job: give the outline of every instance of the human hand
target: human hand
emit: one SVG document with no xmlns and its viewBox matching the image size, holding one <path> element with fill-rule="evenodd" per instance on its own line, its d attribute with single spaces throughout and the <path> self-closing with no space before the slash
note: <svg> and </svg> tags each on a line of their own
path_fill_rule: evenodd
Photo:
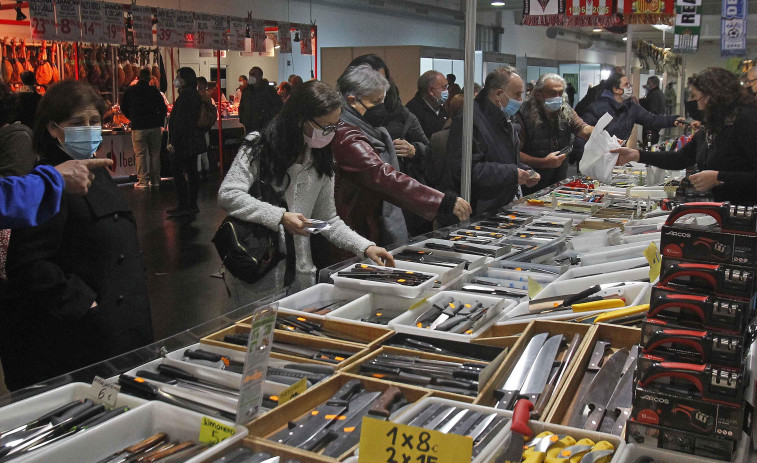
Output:
<svg viewBox="0 0 757 463">
<path fill-rule="evenodd" d="M 702 125 L 701 121 L 697 121 L 695 120 L 690 123 L 690 127 L 694 130 L 698 130 L 700 129 Z"/>
<path fill-rule="evenodd" d="M 531 171 L 532 173 L 529 177 L 525 184 L 528 187 L 532 187 L 536 185 L 540 180 L 541 179 L 540 174 L 539 174 L 535 171 Z"/>
<path fill-rule="evenodd" d="M 173 154 L 175 153 L 175 149 L 173 145 L 169 143 L 166 148 L 169 153 Z"/>
<path fill-rule="evenodd" d="M 462 198 L 458 197 L 453 208 L 453 213 L 460 221 L 464 221 L 468 219 L 472 213 L 472 207 L 467 201 Z"/>
<path fill-rule="evenodd" d="M 615 153 L 619 154 L 616 165 L 623 165 L 631 161 L 639 162 L 640 154 L 638 150 L 629 148 L 622 147 L 610 151 L 611 153 Z"/>
<path fill-rule="evenodd" d="M 544 158 L 542 162 L 545 168 L 556 168 L 560 166 L 564 162 L 567 157 L 567 153 L 562 154 L 558 151 L 549 154 Z"/>
<path fill-rule="evenodd" d="M 678 127 L 682 127 L 688 125 L 690 125 L 689 124 L 684 117 L 680 117 L 675 120 L 674 125 Z"/>
<path fill-rule="evenodd" d="M 64 180 L 64 191 L 69 194 L 78 195 L 86 195 L 93 179 L 94 175 L 91 170 L 101 167 L 109 167 L 113 164 L 111 159 L 87 159 L 85 160 L 71 160 L 60 164 L 54 168 L 60 173 Z"/>
<path fill-rule="evenodd" d="M 526 170 L 518 168 L 518 185 L 522 185 L 526 184 L 529 180 L 531 175 L 532 170 Z"/>
<path fill-rule="evenodd" d="M 393 141 L 397 156 L 400 157 L 412 158 L 416 153 L 415 147 L 410 143 L 403 139 L 397 139 Z"/>
<path fill-rule="evenodd" d="M 307 218 L 299 213 L 289 212 L 285 212 L 282 217 L 280 223 L 284 226 L 285 230 L 294 235 L 310 236 L 310 233 L 305 228 L 310 224 Z"/>
<path fill-rule="evenodd" d="M 718 171 L 710 170 L 705 170 L 691 175 L 688 177 L 691 183 L 696 189 L 697 191 L 702 192 L 711 190 L 714 187 L 719 185 L 723 183 L 717 179 L 718 175 Z"/>
<path fill-rule="evenodd" d="M 395 262 L 393 256 L 384 248 L 373 245 L 367 248 L 364 252 L 366 257 L 367 257 L 377 264 L 388 267 L 395 267 Z"/>
</svg>

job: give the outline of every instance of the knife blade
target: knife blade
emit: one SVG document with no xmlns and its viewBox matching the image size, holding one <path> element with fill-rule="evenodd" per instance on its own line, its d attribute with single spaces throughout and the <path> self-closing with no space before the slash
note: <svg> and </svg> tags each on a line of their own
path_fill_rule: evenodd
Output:
<svg viewBox="0 0 757 463">
<path fill-rule="evenodd" d="M 530 371 L 520 390 L 520 395 L 526 397 L 532 404 L 536 402 L 545 388 L 564 337 L 561 333 L 549 338 L 543 345 L 534 361 Z"/>
<path fill-rule="evenodd" d="M 472 438 L 475 444 L 484 431 L 490 426 L 499 415 L 495 413 L 491 413 L 493 414 L 485 415 L 468 433 L 464 434 Z"/>
<path fill-rule="evenodd" d="M 628 355 L 629 349 L 625 348 L 617 351 L 606 361 L 594 378 L 582 397 L 577 401 L 571 415 L 569 422 L 569 426 L 581 428 L 587 423 L 589 414 L 594 412 L 599 408 L 602 414 L 614 390 L 606 386 L 612 384 L 617 384 L 619 380 Z"/>
<path fill-rule="evenodd" d="M 448 406 L 448 408 L 444 409 L 436 416 L 426 423 L 422 424 L 421 427 L 434 430 L 456 410 L 457 408 L 453 406 Z"/>
<path fill-rule="evenodd" d="M 366 392 L 360 393 L 352 399 L 350 401 L 348 408 L 343 414 L 333 418 L 322 428 L 301 444 L 296 446 L 308 451 L 318 451 L 324 446 L 329 445 L 340 436 L 337 429 L 333 429 L 329 424 L 341 421 L 345 423 L 354 424 L 353 419 L 361 419 L 368 411 L 375 401 L 383 393 L 379 392 Z M 303 429 L 302 433 L 307 433 Z"/>
<path fill-rule="evenodd" d="M 447 305 L 438 316 L 428 327 L 429 329 L 434 330 L 441 324 L 453 317 L 465 306 L 458 302 L 453 300 L 453 301 L 447 304 Z"/>
<path fill-rule="evenodd" d="M 605 415 L 600 428 L 600 432 L 608 433 L 620 436 L 621 435 L 631 411 L 633 388 L 633 378 L 635 367 L 638 359 L 629 355 L 629 359 L 632 360 L 623 375 L 607 405 Z M 592 417 L 590 416 L 590 422 Z"/>
<path fill-rule="evenodd" d="M 502 388 L 503 396 L 494 407 L 500 409 L 507 409 L 511 408 L 527 376 L 530 369 L 540 350 L 547 339 L 549 333 L 541 333 L 532 337 L 528 344 L 522 353 L 516 364 L 511 371 L 507 379 Z"/>
<path fill-rule="evenodd" d="M 439 403 L 435 403 L 425 407 L 407 424 L 411 426 L 421 427 L 422 424 L 431 419 L 445 407 L 444 404 Z"/>
<path fill-rule="evenodd" d="M 528 424 L 530 412 L 533 408 L 533 404 L 525 399 L 520 399 L 515 406 L 508 436 L 504 441 L 502 446 L 494 458 L 489 460 L 495 463 L 519 463 L 522 459 L 525 437 L 532 434 Z"/>
</svg>

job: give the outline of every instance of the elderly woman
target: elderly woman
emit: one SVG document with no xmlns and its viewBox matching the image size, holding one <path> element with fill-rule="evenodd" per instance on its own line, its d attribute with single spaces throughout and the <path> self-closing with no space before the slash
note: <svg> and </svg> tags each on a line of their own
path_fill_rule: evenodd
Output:
<svg viewBox="0 0 757 463">
<path fill-rule="evenodd" d="M 472 212 L 469 203 L 453 194 L 446 194 L 428 187 L 399 171 L 397 155 L 393 141 L 386 129 L 371 124 L 375 114 L 384 112 L 384 97 L 390 85 L 386 78 L 367 64 L 348 68 L 338 80 L 338 87 L 346 104 L 334 141 L 333 149 L 336 166 L 335 195 L 337 211 L 346 223 L 362 235 L 382 245 L 408 241 L 408 235 L 402 210 L 406 210 L 431 221 L 440 213 L 454 213 L 459 220 L 466 220 Z"/>
<path fill-rule="evenodd" d="M 757 169 L 757 98 L 742 87 L 737 76 L 722 68 L 710 67 L 689 79 L 690 96 L 686 104 L 687 110 L 694 119 L 702 121 L 703 126 L 683 148 L 674 152 L 648 152 L 625 148 L 615 150 L 619 155 L 617 163 L 621 165 L 633 160 L 665 169 L 678 170 L 695 165 L 699 171 L 687 178 L 699 192 L 711 191 L 715 201 L 727 201 L 741 205 L 757 205 L 757 191 L 754 187 Z"/>
</svg>

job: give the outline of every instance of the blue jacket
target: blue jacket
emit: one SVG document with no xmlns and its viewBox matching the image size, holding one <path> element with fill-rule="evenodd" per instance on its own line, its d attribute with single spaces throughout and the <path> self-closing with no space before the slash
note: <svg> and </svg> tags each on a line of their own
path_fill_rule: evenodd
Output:
<svg viewBox="0 0 757 463">
<path fill-rule="evenodd" d="M 673 127 L 678 115 L 672 115 L 666 116 L 653 114 L 646 110 L 637 103 L 630 100 L 618 103 L 611 92 L 605 90 L 600 96 L 589 108 L 583 117 L 584 121 L 591 125 L 595 125 L 604 114 L 608 113 L 613 117 L 613 121 L 606 128 L 609 134 L 625 140 L 630 136 L 635 123 L 654 129 Z"/>
<path fill-rule="evenodd" d="M 15 228 L 36 226 L 47 221 L 59 212 L 61 196 L 64 186 L 64 180 L 54 167 L 47 165 L 42 165 L 37 167 L 28 175 L 21 177 L 15 176 L 0 178 L 0 228 Z"/>
</svg>

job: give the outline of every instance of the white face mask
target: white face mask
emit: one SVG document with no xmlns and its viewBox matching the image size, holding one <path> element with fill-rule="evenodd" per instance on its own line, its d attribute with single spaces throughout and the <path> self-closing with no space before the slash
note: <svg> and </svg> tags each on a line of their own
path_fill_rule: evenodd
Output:
<svg viewBox="0 0 757 463">
<path fill-rule="evenodd" d="M 307 145 L 314 149 L 324 148 L 332 141 L 335 135 L 335 132 L 332 132 L 326 135 L 323 135 L 323 130 L 315 126 L 309 121 L 308 122 L 313 129 L 313 133 L 312 137 L 308 137 L 307 135 L 303 133 L 304 140 Z"/>
<path fill-rule="evenodd" d="M 251 75 L 250 75 L 248 80 L 248 84 L 253 86 L 257 84 L 257 78 Z"/>
<path fill-rule="evenodd" d="M 622 99 L 625 101 L 629 99 L 633 96 L 633 90 L 630 86 L 623 89 Z"/>
<path fill-rule="evenodd" d="M 64 135 L 64 141 L 62 148 L 72 159 L 79 160 L 91 158 L 98 148 L 102 141 L 102 126 L 98 125 L 94 126 L 81 126 L 63 127 Z"/>
<path fill-rule="evenodd" d="M 184 83 L 183 79 L 182 79 L 178 77 L 175 80 L 174 78 L 173 84 L 175 88 L 179 88 L 183 87 Z"/>
</svg>

